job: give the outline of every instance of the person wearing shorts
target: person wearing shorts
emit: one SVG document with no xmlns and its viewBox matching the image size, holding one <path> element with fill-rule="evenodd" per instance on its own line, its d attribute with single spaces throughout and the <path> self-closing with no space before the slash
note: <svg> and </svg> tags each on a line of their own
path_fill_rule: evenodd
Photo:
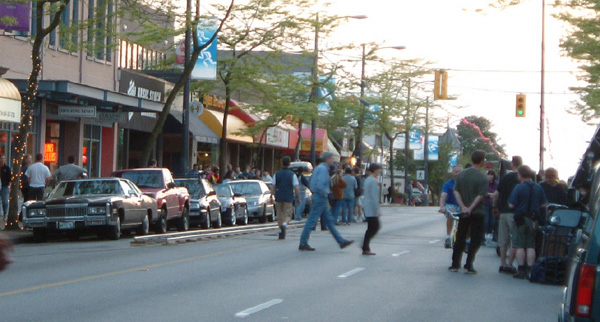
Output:
<svg viewBox="0 0 600 322">
<path fill-rule="evenodd" d="M 273 194 L 275 195 L 275 208 L 277 215 L 278 226 L 280 227 L 279 239 L 285 239 L 287 225 L 292 218 L 294 207 L 293 208 L 294 194 L 295 191 L 296 202 L 300 203 L 300 192 L 298 179 L 294 172 L 289 167 L 292 159 L 288 156 L 284 156 L 282 159 L 282 164 L 283 168 L 276 173 L 273 177 L 271 189 Z"/>
<path fill-rule="evenodd" d="M 511 237 L 516 233 L 515 228 L 514 217 L 512 211 L 508 205 L 508 200 L 515 187 L 519 184 L 519 180 L 517 170 L 522 164 L 522 158 L 519 156 L 513 156 L 511 163 L 511 171 L 502 177 L 493 198 L 493 212 L 499 214 L 498 235 L 498 245 L 500 254 L 501 266 L 498 268 L 500 273 L 516 274 L 516 270 L 513 265 L 515 254 L 515 249 L 511 248 Z M 510 248 L 510 253 L 507 260 L 507 252 Z"/>
<path fill-rule="evenodd" d="M 515 249 L 516 257 L 519 266 L 517 273 L 513 275 L 514 278 L 523 279 L 528 277 L 530 269 L 534 265 L 536 257 L 535 246 L 535 241 L 537 225 L 537 217 L 541 216 L 540 208 L 544 206 L 547 202 L 544 192 L 541 186 L 532 181 L 535 175 L 530 167 L 523 165 L 518 168 L 518 176 L 521 183 L 516 186 L 508 200 L 510 209 L 514 209 L 514 220 L 516 228 L 516 234 L 513 235 L 513 249 Z"/>
</svg>

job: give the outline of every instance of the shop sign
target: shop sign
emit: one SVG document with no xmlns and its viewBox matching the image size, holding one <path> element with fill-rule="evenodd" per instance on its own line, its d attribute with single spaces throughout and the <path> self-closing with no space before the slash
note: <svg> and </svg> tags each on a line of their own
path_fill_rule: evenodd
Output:
<svg viewBox="0 0 600 322">
<path fill-rule="evenodd" d="M 288 148 L 289 142 L 289 132 L 277 127 L 272 127 L 267 130 L 266 140 L 266 144 L 269 145 Z"/>
<path fill-rule="evenodd" d="M 45 143 L 44 150 L 44 159 L 45 163 L 56 163 L 57 161 L 56 145 L 57 144 L 49 142 L 51 143 Z"/>
<path fill-rule="evenodd" d="M 0 98 L 0 121 L 18 123 L 20 123 L 21 111 L 21 102 L 15 100 Z"/>
<path fill-rule="evenodd" d="M 31 4 L 30 2 L 24 3 L 19 3 L 15 1 L 3 1 L 0 4 L 0 17 L 14 18 L 17 22 L 14 24 L 8 24 L 5 22 L 0 22 L 0 29 L 4 29 L 7 31 L 30 31 L 30 22 Z"/>
<path fill-rule="evenodd" d="M 202 136 L 195 136 L 195 140 L 198 142 L 214 144 L 218 144 L 219 143 L 219 139 L 217 138 Z"/>
<path fill-rule="evenodd" d="M 165 95 L 165 86 L 164 82 L 145 76 L 123 70 L 121 70 L 121 75 L 119 85 L 119 92 L 124 93 L 130 96 L 157 102 L 162 102 Z"/>
<path fill-rule="evenodd" d="M 215 95 L 204 95 L 203 100 L 203 102 L 202 102 L 204 106 L 209 106 L 218 108 L 223 109 L 225 108 L 225 100 Z"/>
<path fill-rule="evenodd" d="M 102 122 L 110 123 L 114 123 L 119 122 L 120 117 L 120 113 L 118 112 L 97 112 L 97 121 Z"/>
<path fill-rule="evenodd" d="M 96 117 L 96 107 L 94 106 L 77 106 L 79 105 L 69 106 L 63 105 L 58 107 L 58 114 L 62 116 L 79 117 Z"/>
</svg>

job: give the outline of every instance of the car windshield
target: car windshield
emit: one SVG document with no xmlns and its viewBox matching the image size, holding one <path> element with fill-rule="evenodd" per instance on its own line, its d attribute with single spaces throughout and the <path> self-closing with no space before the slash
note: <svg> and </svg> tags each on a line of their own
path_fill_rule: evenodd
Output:
<svg viewBox="0 0 600 322">
<path fill-rule="evenodd" d="M 187 188 L 191 198 L 199 198 L 206 195 L 207 194 L 203 185 L 198 180 L 194 179 L 190 180 L 184 179 L 175 179 L 175 182 L 177 186 Z"/>
<path fill-rule="evenodd" d="M 229 197 L 229 198 L 233 196 L 230 187 L 226 185 L 221 184 L 219 185 L 214 185 L 214 187 L 218 196 L 221 197 Z"/>
<path fill-rule="evenodd" d="M 262 194 L 262 191 L 258 182 L 241 182 L 237 183 L 231 183 L 230 185 L 235 193 L 238 193 L 244 195 L 258 195 Z"/>
<path fill-rule="evenodd" d="M 163 180 L 162 171 L 129 171 L 123 172 L 117 176 L 128 179 L 135 183 L 139 188 L 155 188 L 159 189 L 164 187 Z"/>
<path fill-rule="evenodd" d="M 61 182 L 49 197 L 52 198 L 57 198 L 84 195 L 122 195 L 123 192 L 119 183 L 117 180 L 93 180 L 91 181 L 75 181 Z"/>
</svg>

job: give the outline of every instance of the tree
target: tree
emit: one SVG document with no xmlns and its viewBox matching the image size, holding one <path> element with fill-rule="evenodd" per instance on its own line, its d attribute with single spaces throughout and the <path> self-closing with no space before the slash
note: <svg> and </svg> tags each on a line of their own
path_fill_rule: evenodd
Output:
<svg viewBox="0 0 600 322">
<path fill-rule="evenodd" d="M 486 118 L 478 116 L 470 116 L 463 119 L 457 126 L 458 136 L 460 140 L 462 148 L 462 155 L 463 155 L 469 158 L 472 152 L 478 149 L 489 153 L 493 153 L 497 155 L 505 155 L 504 146 L 497 143 L 497 134 L 491 131 L 492 123 Z"/>
<path fill-rule="evenodd" d="M 564 7 L 566 9 L 556 16 L 560 19 L 565 21 L 571 25 L 568 36 L 563 39 L 560 46 L 566 51 L 567 55 L 580 63 L 579 67 L 584 73 L 578 78 L 587 83 L 587 86 L 574 88 L 579 95 L 581 101 L 577 102 L 573 110 L 581 115 L 583 121 L 597 120 L 600 115 L 600 41 L 598 37 L 600 30 L 598 23 L 600 19 L 600 1 L 596 0 L 567 0 L 563 1 L 557 1 L 557 5 Z"/>
<path fill-rule="evenodd" d="M 170 113 L 171 107 L 177 96 L 189 78 L 193 70 L 197 60 L 202 50 L 210 45 L 215 38 L 219 35 L 231 13 L 234 6 L 234 0 L 232 0 L 229 6 L 225 11 L 224 17 L 220 22 L 219 26 L 214 34 L 206 43 L 202 44 L 198 42 L 198 34 L 196 26 L 199 22 L 195 21 L 190 27 L 193 31 L 193 49 L 190 60 L 184 67 L 183 71 L 167 98 L 164 107 L 157 117 L 157 121 L 145 145 L 140 159 L 142 164 L 148 164 L 152 151 L 156 144 L 158 137 L 163 130 L 164 125 Z M 188 26 L 191 21 L 188 16 L 187 22 L 188 20 Z M 149 24 L 151 28 L 155 26 Z"/>
<path fill-rule="evenodd" d="M 39 14 L 34 17 L 36 22 L 35 36 L 33 40 L 31 53 L 32 63 L 32 70 L 28 79 L 28 86 L 26 92 L 22 94 L 21 115 L 21 121 L 19 127 L 19 131 L 15 139 L 15 147 L 13 157 L 13 175 L 10 187 L 10 196 L 8 220 L 4 230 L 16 230 L 20 229 L 18 223 L 18 196 L 20 189 L 20 184 L 21 162 L 25 154 L 27 137 L 32 120 L 37 92 L 39 78 L 42 68 L 42 63 L 41 52 L 44 40 L 49 34 L 59 26 L 62 14 L 70 0 L 38 0 L 32 4 L 36 6 L 36 10 Z M 50 23 L 44 27 L 44 19 L 46 15 L 50 15 Z M 11 20 L 5 17 L 5 21 Z"/>
</svg>

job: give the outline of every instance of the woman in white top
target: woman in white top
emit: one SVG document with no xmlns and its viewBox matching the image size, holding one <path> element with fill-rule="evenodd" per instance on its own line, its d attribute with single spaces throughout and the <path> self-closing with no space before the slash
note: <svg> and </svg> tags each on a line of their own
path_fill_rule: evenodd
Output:
<svg viewBox="0 0 600 322">
<path fill-rule="evenodd" d="M 380 227 L 379 217 L 381 213 L 379 201 L 379 183 L 377 179 L 382 171 L 381 165 L 377 163 L 372 163 L 369 167 L 370 176 L 365 180 L 364 187 L 364 212 L 368 226 L 364 239 L 362 255 L 376 255 L 370 249 L 370 241 L 378 231 Z"/>
</svg>

